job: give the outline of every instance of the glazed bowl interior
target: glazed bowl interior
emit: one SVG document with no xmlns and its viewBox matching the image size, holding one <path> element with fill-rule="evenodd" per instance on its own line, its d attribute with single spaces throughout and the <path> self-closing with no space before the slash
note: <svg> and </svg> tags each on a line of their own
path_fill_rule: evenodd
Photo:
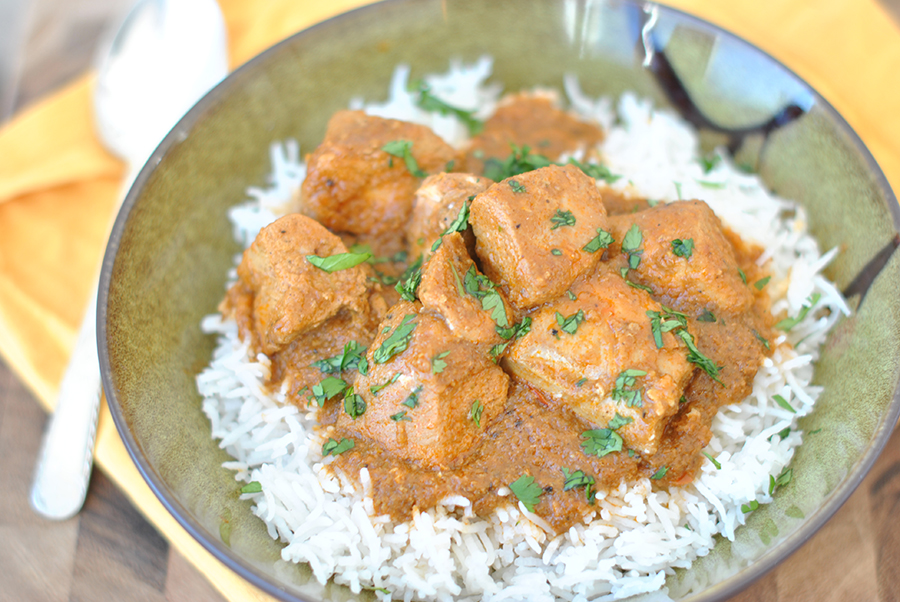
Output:
<svg viewBox="0 0 900 602">
<path fill-rule="evenodd" d="M 814 412 L 800 421 L 803 430 L 823 433 L 807 439 L 793 457 L 793 481 L 751 516 L 732 543 L 721 539 L 710 554 L 668 578 L 669 593 L 700 601 L 730 596 L 787 556 L 831 516 L 863 477 L 887 439 L 900 411 L 897 395 L 900 359 L 900 263 L 893 252 L 898 243 L 898 203 L 869 152 L 835 111 L 809 87 L 767 55 L 711 25 L 663 6 L 648 12 L 641 3 L 540 0 L 486 3 L 475 0 L 389 0 L 336 18 L 293 36 L 239 69 L 201 101 L 166 138 L 137 179 L 117 220 L 103 267 L 98 320 L 104 384 L 114 418 L 130 453 L 157 496 L 181 524 L 222 562 L 265 591 L 284 600 L 356 600 L 344 586 L 318 586 L 307 567 L 280 561 L 280 548 L 240 494 L 232 472 L 220 466 L 230 457 L 213 442 L 194 379 L 210 358 L 215 341 L 199 331 L 201 318 L 216 311 L 238 248 L 226 215 L 229 208 L 244 201 L 247 187 L 266 183 L 271 142 L 297 139 L 302 153 L 310 152 L 322 139 L 329 116 L 356 97 L 383 101 L 396 65 L 409 64 L 412 78 L 446 70 L 452 58 L 471 63 L 486 54 L 493 57 L 493 80 L 509 91 L 538 86 L 561 87 L 564 74 L 576 74 L 587 95 L 616 97 L 628 89 L 681 112 L 700 128 L 703 146 L 728 145 L 779 195 L 799 201 L 808 209 L 811 230 L 823 249 L 841 248 L 826 274 L 847 294 L 854 311 L 830 336 L 816 370 L 815 383 L 826 388 Z"/>
</svg>

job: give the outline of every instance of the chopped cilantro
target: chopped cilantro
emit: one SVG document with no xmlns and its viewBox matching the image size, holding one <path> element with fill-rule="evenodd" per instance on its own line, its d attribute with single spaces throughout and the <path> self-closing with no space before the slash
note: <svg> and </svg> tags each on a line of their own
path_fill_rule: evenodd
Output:
<svg viewBox="0 0 900 602">
<path fill-rule="evenodd" d="M 408 171 L 414 176 L 418 178 L 424 178 L 427 174 L 419 168 L 418 164 L 412 153 L 413 142 L 408 140 L 397 140 L 386 143 L 381 149 L 393 157 L 402 158 Z"/>
<path fill-rule="evenodd" d="M 701 322 L 714 323 L 716 322 L 716 318 L 714 314 L 710 310 L 706 309 L 700 315 L 697 320 Z"/>
<path fill-rule="evenodd" d="M 459 297 L 464 297 L 466 293 L 455 265 L 452 263 L 448 263 L 451 269 L 453 274 L 456 287 L 457 293 Z"/>
<path fill-rule="evenodd" d="M 466 110 L 455 107 L 441 100 L 432 93 L 429 85 L 423 81 L 417 81 L 411 88 L 411 92 L 417 92 L 418 94 L 414 102 L 420 108 L 426 111 L 439 113 L 446 116 L 453 116 L 460 120 L 467 128 L 470 135 L 474 136 L 482 131 L 483 127 L 483 122 L 474 117 L 475 110 Z"/>
<path fill-rule="evenodd" d="M 598 235 L 586 244 L 582 249 L 583 250 L 589 253 L 594 253 L 601 249 L 607 249 L 614 241 L 614 239 L 610 233 L 602 229 L 597 228 Z"/>
<path fill-rule="evenodd" d="M 322 257 L 315 255 L 307 255 L 306 258 L 312 265 L 322 270 L 330 273 L 351 268 L 356 266 L 366 261 L 372 257 L 372 253 L 340 253 L 326 257 Z"/>
<path fill-rule="evenodd" d="M 741 507 L 741 511 L 746 514 L 755 510 L 759 508 L 759 504 L 756 500 L 752 500 L 747 504 L 743 504 Z"/>
<path fill-rule="evenodd" d="M 421 282 L 422 274 L 422 266 L 423 258 L 421 255 L 417 260 L 406 269 L 400 279 L 395 288 L 403 300 L 413 302 L 417 300 L 417 290 Z"/>
<path fill-rule="evenodd" d="M 564 482 L 563 491 L 567 491 L 576 488 L 584 487 L 588 503 L 593 504 L 597 493 L 592 490 L 595 481 L 593 477 L 585 474 L 582 470 L 577 470 L 573 472 L 569 472 L 567 468 L 563 467 Z"/>
<path fill-rule="evenodd" d="M 694 244 L 693 239 L 674 239 L 671 243 L 673 253 L 677 256 L 685 258 L 690 258 L 692 255 Z"/>
<path fill-rule="evenodd" d="M 336 456 L 353 448 L 355 445 L 354 441 L 350 439 L 344 438 L 339 442 L 334 439 L 329 438 L 327 442 L 323 445 L 322 452 L 323 456 L 332 455 Z"/>
<path fill-rule="evenodd" d="M 709 454 L 703 450 L 702 454 L 708 458 L 717 470 L 721 469 L 721 464 L 714 458 Z"/>
<path fill-rule="evenodd" d="M 583 163 L 571 157 L 567 163 L 577 166 L 583 172 L 590 177 L 596 180 L 603 180 L 610 184 L 613 183 L 621 178 L 621 176 L 612 174 L 606 166 L 599 164 Z"/>
<path fill-rule="evenodd" d="M 577 296 L 570 290 L 567 290 L 566 292 L 569 299 L 573 301 L 577 300 Z"/>
<path fill-rule="evenodd" d="M 555 256 L 560 256 L 563 254 L 561 250 L 557 248 L 553 248 L 552 250 L 551 248 L 551 254 Z"/>
<path fill-rule="evenodd" d="M 502 160 L 495 158 L 490 158 L 485 161 L 484 168 L 484 176 L 496 182 L 518 175 L 551 165 L 551 161 L 542 155 L 530 153 L 530 147 L 526 145 L 521 147 L 511 144 L 512 152 L 506 159 Z"/>
<path fill-rule="evenodd" d="M 625 417 L 621 416 L 617 411 L 614 417 L 610 420 L 608 424 L 608 428 L 612 430 L 616 430 L 634 421 L 629 417 Z"/>
<path fill-rule="evenodd" d="M 418 396 L 423 390 L 423 386 L 419 385 L 413 390 L 401 404 L 411 409 L 415 409 L 419 405 L 419 401 Z"/>
<path fill-rule="evenodd" d="M 526 192 L 526 187 L 517 181 L 511 179 L 507 181 L 514 193 L 522 193 Z"/>
<path fill-rule="evenodd" d="M 539 503 L 543 490 L 541 487 L 534 482 L 534 477 L 523 475 L 518 479 L 508 485 L 510 490 L 526 508 L 530 512 L 534 512 L 535 506 Z"/>
<path fill-rule="evenodd" d="M 746 275 L 743 270 L 742 270 L 739 266 L 737 270 L 741 279 L 744 284 L 747 284 L 747 279 Z"/>
<path fill-rule="evenodd" d="M 821 293 L 814 293 L 808 300 L 808 304 L 803 305 L 796 318 L 787 318 L 780 321 L 774 326 L 777 328 L 785 332 L 789 331 L 803 320 L 811 309 L 817 304 L 821 297 Z"/>
<path fill-rule="evenodd" d="M 407 421 L 412 421 L 412 419 L 406 415 L 408 413 L 404 410 L 390 416 L 391 420 L 396 422 Z"/>
<path fill-rule="evenodd" d="M 261 484 L 257 481 L 251 481 L 245 485 L 240 488 L 240 494 L 249 494 L 262 492 L 262 488 Z"/>
<path fill-rule="evenodd" d="M 401 375 L 401 373 L 397 372 L 389 379 L 383 383 L 379 385 L 371 386 L 370 391 L 374 396 L 383 389 L 397 381 Z"/>
<path fill-rule="evenodd" d="M 756 339 L 767 349 L 771 349 L 771 347 L 769 341 L 763 337 L 755 330 L 752 331 Z"/>
<path fill-rule="evenodd" d="M 561 330 L 569 334 L 574 335 L 577 331 L 579 325 L 583 322 L 585 318 L 583 310 L 578 310 L 576 313 L 566 317 L 558 311 L 555 314 L 556 320 Z"/>
<path fill-rule="evenodd" d="M 328 358 L 314 362 L 312 366 L 317 368 L 322 372 L 328 374 L 333 374 L 356 369 L 364 376 L 367 372 L 367 361 L 365 356 L 366 348 L 362 347 L 355 341 L 351 340 L 346 343 L 341 354 Z"/>
<path fill-rule="evenodd" d="M 576 223 L 576 219 L 572 211 L 557 209 L 554 215 L 550 218 L 551 224 L 552 222 L 551 231 L 563 226 L 574 226 Z"/>
<path fill-rule="evenodd" d="M 367 408 L 365 400 L 359 395 L 354 393 L 351 393 L 345 396 L 343 405 L 345 411 L 351 418 L 355 419 L 364 414 Z"/>
<path fill-rule="evenodd" d="M 622 437 L 612 429 L 596 429 L 583 432 L 581 436 L 585 439 L 581 444 L 584 450 L 587 455 L 594 455 L 601 458 L 611 453 L 621 451 L 623 443 Z"/>
<path fill-rule="evenodd" d="M 395 355 L 407 349 L 412 337 L 412 334 L 418 323 L 412 321 L 416 318 L 416 314 L 406 314 L 395 330 L 383 341 L 381 345 L 373 354 L 373 361 L 377 364 L 382 364 L 387 362 Z"/>
<path fill-rule="evenodd" d="M 791 405 L 783 396 L 777 394 L 773 395 L 773 399 L 779 406 L 788 411 L 792 413 L 796 413 L 796 411 Z"/>
<path fill-rule="evenodd" d="M 495 287 L 494 283 L 484 275 L 477 273 L 474 263 L 466 273 L 464 277 L 464 287 L 467 293 L 481 301 L 483 310 L 491 312 L 491 318 L 497 325 L 504 328 L 509 326 L 505 306 L 502 297 Z"/>
<path fill-rule="evenodd" d="M 714 169 L 721 161 L 721 157 L 718 155 L 712 155 L 708 157 L 701 157 L 699 161 L 704 173 L 708 173 Z"/>
<path fill-rule="evenodd" d="M 758 280 L 753 284 L 756 289 L 761 291 L 771 279 L 771 276 L 767 276 Z"/>
<path fill-rule="evenodd" d="M 349 386 L 347 382 L 342 379 L 332 376 L 328 376 L 319 383 L 312 386 L 311 390 L 319 407 L 323 406 L 326 400 L 345 392 Z"/>
<path fill-rule="evenodd" d="M 481 419 L 484 407 L 480 400 L 475 400 L 472 404 L 470 409 L 469 416 L 471 420 L 475 423 L 476 427 L 481 428 Z"/>
<path fill-rule="evenodd" d="M 663 478 L 667 474 L 668 470 L 667 466 L 663 466 L 657 470 L 650 478 L 654 480 L 658 480 Z"/>
<path fill-rule="evenodd" d="M 611 396 L 614 401 L 625 401 L 627 407 L 642 407 L 642 389 L 633 389 L 638 377 L 645 376 L 648 372 L 638 369 L 626 369 L 619 374 L 615 382 L 615 387 Z"/>
<path fill-rule="evenodd" d="M 450 351 L 445 351 L 434 356 L 431 361 L 432 374 L 438 374 L 443 372 L 447 365 L 447 364 L 443 359 L 449 355 Z"/>
</svg>

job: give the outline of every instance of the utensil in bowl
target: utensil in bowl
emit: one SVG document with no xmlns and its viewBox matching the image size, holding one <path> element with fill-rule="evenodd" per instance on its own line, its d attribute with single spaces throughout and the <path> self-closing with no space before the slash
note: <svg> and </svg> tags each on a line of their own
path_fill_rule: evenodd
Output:
<svg viewBox="0 0 900 602">
<path fill-rule="evenodd" d="M 856 311 L 829 338 L 817 367 L 816 383 L 826 388 L 813 413 L 800 422 L 806 432 L 822 429 L 828 436 L 809 436 L 792 460 L 794 478 L 773 500 L 755 511 L 733 541 L 720 540 L 710 554 L 667 578 L 669 592 L 696 601 L 725 599 L 780 562 L 816 531 L 851 494 L 886 442 L 900 413 L 897 367 L 900 363 L 900 271 L 893 257 L 900 227 L 900 208 L 881 171 L 858 137 L 822 97 L 772 58 L 719 28 L 675 10 L 625 1 L 578 4 L 531 0 L 509 3 L 485 3 L 472 0 L 391 0 L 347 13 L 298 34 L 258 56 L 196 105 L 158 148 L 137 178 L 115 225 L 103 266 L 98 317 L 104 383 L 115 422 L 140 471 L 169 512 L 210 552 L 251 583 L 281 600 L 351 600 L 347 587 L 318 585 L 307 566 L 282 562 L 280 548 L 241 497 L 232 472 L 220 466 L 231 458 L 211 439 L 193 377 L 209 361 L 214 342 L 198 329 L 202 317 L 216 311 L 237 247 L 226 215 L 228 208 L 243 201 L 245 188 L 265 182 L 270 142 L 294 138 L 307 153 L 321 141 L 329 116 L 356 97 L 382 100 L 396 64 L 410 64 L 413 78 L 446 69 L 451 57 L 472 62 L 487 52 L 494 60 L 493 79 L 509 90 L 561 84 L 564 73 L 574 73 L 589 96 L 617 95 L 629 90 L 681 112 L 697 126 L 707 150 L 719 144 L 733 148 L 742 162 L 753 164 L 767 186 L 807 207 L 811 229 L 823 248 L 842 247 L 827 275 L 848 293 Z"/>
</svg>

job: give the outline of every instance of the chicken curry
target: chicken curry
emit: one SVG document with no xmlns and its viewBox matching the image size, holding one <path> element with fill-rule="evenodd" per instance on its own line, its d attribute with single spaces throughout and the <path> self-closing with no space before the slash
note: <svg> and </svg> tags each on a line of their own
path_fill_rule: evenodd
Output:
<svg viewBox="0 0 900 602">
<path fill-rule="evenodd" d="M 368 470 L 375 511 L 403 520 L 452 496 L 466 498 L 477 516 L 517 500 L 560 533 L 593 512 L 596 493 L 647 476 L 658 487 L 689 484 L 699 469 L 717 409 L 745 398 L 773 337 L 765 272 L 756 264 L 762 250 L 740 241 L 701 200 L 656 203 L 614 190 L 606 183 L 613 178 L 592 151 L 604 135 L 599 126 L 579 120 L 538 93 L 509 96 L 464 150 L 454 149 L 426 127 L 345 110 L 331 118 L 324 141 L 307 158 L 308 173 L 297 198 L 299 210 L 265 227 L 245 253 L 221 310 L 237 320 L 242 337 L 271 359 L 270 387 L 286 387 L 291 403 L 317 409 L 325 455 L 335 456 L 333 467 L 349 476 Z"/>
</svg>

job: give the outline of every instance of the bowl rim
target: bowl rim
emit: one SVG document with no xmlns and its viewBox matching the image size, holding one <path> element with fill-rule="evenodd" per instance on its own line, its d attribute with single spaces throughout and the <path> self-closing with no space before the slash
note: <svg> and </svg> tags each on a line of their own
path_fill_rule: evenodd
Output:
<svg viewBox="0 0 900 602">
<path fill-rule="evenodd" d="M 379 11 L 383 5 L 442 3 L 447 0 L 379 0 L 338 14 L 298 31 L 269 47 L 237 68 L 199 100 L 179 121 L 163 139 L 140 170 L 126 195 L 113 225 L 102 263 L 98 289 L 97 338 L 102 379 L 108 407 L 124 445 L 147 485 L 169 514 L 213 557 L 253 586 L 283 602 L 321 602 L 297 591 L 288 591 L 270 580 L 266 575 L 213 536 L 206 536 L 210 532 L 195 519 L 190 511 L 170 493 L 167 484 L 141 453 L 141 447 L 128 427 L 112 378 L 112 368 L 107 341 L 109 334 L 107 326 L 109 294 L 113 267 L 127 222 L 143 188 L 164 156 L 185 137 L 218 101 L 260 65 L 267 62 L 298 38 L 319 30 L 333 27 L 336 23 Z M 685 602 L 717 602 L 738 594 L 797 550 L 821 528 L 851 496 L 870 470 L 893 433 L 900 417 L 900 385 L 894 391 L 890 405 L 858 460 L 815 512 L 806 518 L 800 526 L 748 565 L 703 591 L 683 598 Z M 736 42 L 780 68 L 810 94 L 816 106 L 828 114 L 865 162 L 875 185 L 884 193 L 895 230 L 900 230 L 900 205 L 886 177 L 869 149 L 843 116 L 813 87 L 789 67 L 758 46 L 717 24 L 678 8 L 657 2 L 648 3 L 637 0 L 605 0 L 611 4 L 628 4 L 638 8 L 654 6 L 702 30 L 707 30 Z"/>
</svg>

